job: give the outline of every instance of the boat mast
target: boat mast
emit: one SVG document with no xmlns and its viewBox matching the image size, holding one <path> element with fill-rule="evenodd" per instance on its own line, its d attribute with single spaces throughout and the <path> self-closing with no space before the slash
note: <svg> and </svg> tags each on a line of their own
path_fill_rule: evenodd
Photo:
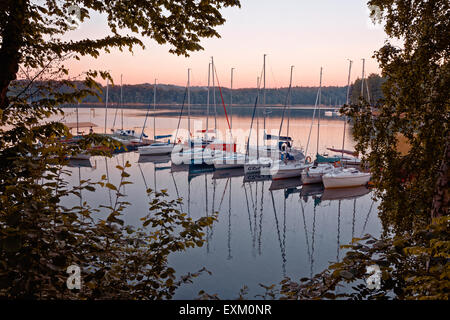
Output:
<svg viewBox="0 0 450 320">
<path fill-rule="evenodd" d="M 156 85 L 157 79 L 155 79 L 154 82 L 154 97 L 153 102 L 154 106 L 153 119 L 153 132 L 154 132 L 153 136 L 153 140 L 157 139 L 156 138 Z"/>
<path fill-rule="evenodd" d="M 147 120 L 151 109 L 151 104 L 149 100 L 149 104 L 147 110 L 146 115 L 144 119 L 143 127 L 140 135 L 139 141 L 142 142 L 144 134 L 144 132 L 146 125 Z"/>
<path fill-rule="evenodd" d="M 350 86 L 351 70 L 353 61 L 351 60 L 349 60 L 349 64 L 348 81 L 347 87 L 346 102 L 346 106 L 348 106 L 349 102 Z M 344 122 L 344 127 L 343 136 L 342 149 L 341 158 L 343 157 L 345 140 L 345 134 L 347 119 L 347 118 L 345 115 Z"/>
<path fill-rule="evenodd" d="M 294 66 L 291 66 L 290 81 L 289 87 L 289 91 L 288 110 L 287 128 L 287 137 L 289 137 L 290 121 L 290 108 L 291 100 L 292 90 L 292 86 L 293 72 Z"/>
<path fill-rule="evenodd" d="M 231 68 L 231 77 L 230 94 L 230 131 L 232 128 L 232 124 L 233 110 L 232 112 L 233 106 L 233 72 L 235 69 L 236 68 Z"/>
<path fill-rule="evenodd" d="M 264 135 L 266 132 L 266 93 L 266 54 L 264 54 L 263 59 L 263 96 L 263 100 L 264 110 L 263 108 L 264 114 Z M 264 146 L 265 144 L 265 138 L 264 140 Z"/>
<path fill-rule="evenodd" d="M 215 72 L 214 59 L 215 58 L 211 57 L 212 74 L 213 86 L 213 95 L 214 113 L 214 121 L 215 125 L 214 127 L 215 131 L 214 136 L 215 138 L 217 134 L 217 111 L 215 89 Z"/>
<path fill-rule="evenodd" d="M 190 123 L 190 73 L 191 69 L 189 67 L 188 69 L 188 75 L 187 92 L 187 100 L 188 108 L 188 132 L 189 138 L 188 136 L 189 146 L 191 141 L 190 136 L 191 138 Z"/>
<path fill-rule="evenodd" d="M 323 69 L 321 66 L 320 73 L 320 79 L 319 92 L 318 109 L 318 124 L 317 131 L 318 129 L 317 136 L 317 154 L 319 154 L 319 143 L 320 125 L 320 111 L 321 97 L 322 79 L 322 75 Z"/>
<path fill-rule="evenodd" d="M 363 81 L 366 82 L 367 101 L 370 105 L 370 100 L 369 85 L 366 79 L 365 78 L 365 59 L 361 59 L 363 60 Z M 363 86 L 362 89 L 363 91 Z M 362 94 L 363 96 L 363 93 Z"/>
<path fill-rule="evenodd" d="M 292 78 L 293 70 L 294 66 L 291 66 L 290 77 L 290 83 L 288 89 L 288 90 L 285 101 L 281 119 L 278 133 L 277 142 L 279 144 L 280 139 L 282 131 L 282 129 L 284 121 L 286 108 L 288 108 L 289 98 L 289 97 L 291 90 L 292 82 Z M 287 130 L 287 136 L 289 136 L 289 123 L 288 121 Z M 288 116 L 288 120 L 289 122 L 289 118 Z"/>
<path fill-rule="evenodd" d="M 80 135 L 79 134 L 79 115 L 78 111 L 79 105 L 80 104 L 78 101 L 76 109 L 76 119 L 77 127 L 76 127 L 77 129 L 76 136 Z"/>
<path fill-rule="evenodd" d="M 106 134 L 107 126 L 107 116 L 108 100 L 108 95 L 109 91 L 108 93 L 109 87 L 109 78 L 107 78 L 106 96 L 105 109 L 105 123 L 104 134 Z"/>
<path fill-rule="evenodd" d="M 208 66 L 208 81 L 207 98 L 207 109 L 206 126 L 206 139 L 208 139 L 209 124 L 210 98 L 210 85 L 211 67 L 211 63 L 209 63 Z"/>
<path fill-rule="evenodd" d="M 121 73 L 121 84 L 120 99 L 121 115 L 121 130 L 125 129 L 124 128 L 123 124 L 124 120 L 123 109 L 123 91 L 122 76 L 123 76 Z"/>
<path fill-rule="evenodd" d="M 361 88 L 361 97 L 364 98 L 364 86 L 365 70 L 365 60 L 363 57 L 362 62 L 362 71 Z"/>
<path fill-rule="evenodd" d="M 256 120 L 257 130 L 256 129 L 257 134 L 256 134 L 257 154 L 257 159 L 259 159 L 259 112 L 257 108 Z M 259 101 L 259 93 L 260 81 L 260 77 L 257 77 L 257 98 Z"/>
<path fill-rule="evenodd" d="M 318 102 L 320 91 L 320 87 L 319 90 L 317 92 L 316 99 L 314 107 L 313 116 L 311 123 L 307 141 L 305 152 L 305 155 L 307 155 L 307 153 L 309 146 L 311 136 L 314 120 L 315 120 L 316 110 L 318 106 Z M 322 73 L 322 69 L 321 67 L 320 78 L 320 83 L 321 85 Z M 305 164 L 306 162 L 306 157 L 305 159 Z"/>
</svg>

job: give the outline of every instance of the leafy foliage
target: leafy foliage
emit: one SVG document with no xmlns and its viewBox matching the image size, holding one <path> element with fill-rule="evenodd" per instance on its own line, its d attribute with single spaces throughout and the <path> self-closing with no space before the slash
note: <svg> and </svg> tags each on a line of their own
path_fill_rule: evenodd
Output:
<svg viewBox="0 0 450 320">
<path fill-rule="evenodd" d="M 81 181 L 80 186 L 70 188 L 65 180 L 67 158 L 80 152 L 110 156 L 112 150 L 122 146 L 118 142 L 102 135 L 90 134 L 74 140 L 67 127 L 58 121 L 49 121 L 49 116 L 64 117 L 60 105 L 80 103 L 86 96 L 101 98 L 102 89 L 98 82 L 99 78 L 112 80 L 108 72 L 89 70 L 78 76 L 70 77 L 65 61 L 83 56 L 99 57 L 102 52 L 108 52 L 114 48 L 132 50 L 136 45 L 143 47 L 142 38 L 151 38 L 158 42 L 171 44 L 171 53 L 187 55 L 191 51 L 201 50 L 200 38 L 220 36 L 214 28 L 226 22 L 218 10 L 224 7 L 239 6 L 239 0 L 189 1 L 179 0 L 109 1 L 75 0 L 63 1 L 5 0 L 0 3 L 0 170 L 0 296 L 10 298 L 93 298 L 98 299 L 127 298 L 154 299 L 171 298 L 178 287 L 206 270 L 176 278 L 174 269 L 168 267 L 167 258 L 171 253 L 204 244 L 202 229 L 214 222 L 215 216 L 193 222 L 175 208 L 176 201 L 165 201 L 166 193 L 148 190 L 151 200 L 149 213 L 143 221 L 143 227 L 137 230 L 125 225 L 121 217 L 127 205 L 120 190 L 127 182 L 126 167 L 119 167 L 123 179 L 117 187 L 104 180 L 97 182 Z M 74 28 L 74 8 L 79 10 L 80 23 L 87 21 L 95 13 L 106 15 L 110 34 L 98 39 L 71 40 L 68 32 Z M 64 206 L 62 200 L 66 197 L 81 196 L 82 191 L 94 192 L 101 186 L 116 192 L 116 200 L 113 205 L 93 208 L 86 202 L 71 208 Z M 66 286 L 66 268 L 73 263 L 82 268 L 83 286 L 81 292 L 70 292 Z"/>
<path fill-rule="evenodd" d="M 371 74 L 366 78 L 364 80 L 363 95 L 370 104 L 377 105 L 382 101 L 383 97 L 384 98 L 382 90 L 382 86 L 386 79 L 377 74 Z M 350 101 L 353 104 L 357 104 L 361 96 L 361 92 L 362 80 L 358 78 L 351 86 Z M 368 91 L 369 97 L 367 94 Z"/>
<path fill-rule="evenodd" d="M 357 143 L 356 148 L 363 156 L 370 167 L 377 197 L 381 199 L 379 213 L 384 232 L 380 240 L 367 235 L 361 239 L 353 239 L 352 244 L 342 247 L 350 249 L 342 261 L 332 264 L 328 268 L 311 279 L 305 278 L 297 282 L 287 279 L 281 282 L 281 287 L 266 286 L 266 296 L 297 299 L 449 299 L 450 277 L 449 206 L 448 179 L 449 175 L 450 143 L 449 125 L 450 110 L 449 89 L 450 85 L 449 54 L 450 10 L 448 1 L 369 0 L 368 4 L 374 9 L 379 8 L 380 17 L 385 21 L 385 32 L 392 38 L 399 38 L 404 44 L 401 48 L 387 42 L 375 55 L 379 62 L 384 80 L 382 87 L 383 99 L 369 101 L 359 93 L 357 102 L 355 96 L 362 87 L 353 86 L 353 100 L 351 105 L 342 108 L 342 112 L 350 116 L 353 126 L 353 135 Z M 381 288 L 373 290 L 366 285 L 367 267 L 376 264 L 382 271 Z M 408 147 L 406 151 L 400 151 L 401 138 L 406 138 Z"/>
<path fill-rule="evenodd" d="M 166 191 L 155 192 L 149 188 L 149 213 L 142 218 L 143 227 L 136 230 L 129 226 L 125 226 L 121 217 L 128 204 L 121 192 L 122 187 L 130 183 L 125 179 L 129 176 L 125 170 L 131 165 L 127 162 L 124 167 L 117 166 L 122 178 L 118 186 L 108 183 L 105 175 L 101 181 L 95 183 L 88 180 L 80 181 L 80 186 L 69 188 L 64 178 L 65 170 L 61 167 L 56 167 L 43 176 L 43 184 L 31 184 L 27 190 L 22 186 L 21 191 L 28 196 L 28 200 L 16 201 L 14 207 L 10 205 L 12 195 L 17 195 L 17 189 L 6 188 L 0 198 L 2 208 L 0 242 L 1 246 L 0 255 L 2 263 L 0 269 L 0 296 L 11 298 L 35 298 L 46 299 L 50 298 L 131 299 L 167 299 L 172 297 L 176 289 L 182 284 L 190 281 L 205 270 L 176 278 L 174 269 L 169 266 L 167 259 L 169 254 L 189 248 L 203 245 L 203 228 L 212 224 L 216 216 L 204 217 L 195 222 L 176 209 L 181 199 L 169 201 L 164 199 L 167 195 Z M 101 206 L 106 218 L 94 215 L 101 212 L 100 208 L 92 208 L 86 201 L 68 209 L 59 202 L 63 197 L 70 196 L 81 197 L 81 191 L 95 192 L 100 187 L 108 188 L 116 193 L 115 200 L 111 206 Z M 66 286 L 67 275 L 66 270 L 71 264 L 81 267 L 82 287 L 79 291 L 69 291 Z"/>
<path fill-rule="evenodd" d="M 389 226 L 398 232 L 411 230 L 416 225 L 424 226 L 430 222 L 433 196 L 440 191 L 435 188 L 441 165 L 449 161 L 448 154 L 445 150 L 450 138 L 448 125 L 450 118 L 450 101 L 448 88 L 450 84 L 449 55 L 449 43 L 446 35 L 450 30 L 448 1 L 414 1 L 375 0 L 368 3 L 379 7 L 386 22 L 385 29 L 389 36 L 402 38 L 403 49 L 386 43 L 375 55 L 379 62 L 385 82 L 382 86 L 384 97 L 376 108 L 362 100 L 344 110 L 353 120 L 353 134 L 357 142 L 356 149 L 364 155 L 371 168 L 374 183 L 382 200 L 381 209 L 382 220 L 387 231 Z M 406 139 L 410 152 L 402 153 L 398 151 L 399 141 L 402 137 Z M 441 201 L 443 205 L 448 200 L 448 196 Z"/>
<path fill-rule="evenodd" d="M 392 238 L 376 239 L 368 235 L 361 239 L 354 239 L 354 244 L 342 246 L 350 249 L 342 261 L 330 265 L 328 269 L 317 275 L 312 279 L 304 279 L 300 283 L 292 282 L 289 278 L 283 281 L 279 293 L 282 298 L 289 299 L 387 299 L 393 298 L 402 299 L 449 299 L 450 293 L 450 242 L 448 238 L 448 230 L 450 219 L 446 216 L 437 219 L 425 229 L 403 236 L 396 236 Z M 370 290 L 365 282 L 368 277 L 367 266 L 378 265 L 381 270 L 381 288 Z M 336 288 L 341 288 L 338 294 Z"/>
</svg>

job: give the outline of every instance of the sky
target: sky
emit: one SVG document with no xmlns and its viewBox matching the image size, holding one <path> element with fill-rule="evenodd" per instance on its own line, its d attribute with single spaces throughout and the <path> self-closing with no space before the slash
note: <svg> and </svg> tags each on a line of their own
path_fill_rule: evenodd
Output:
<svg viewBox="0 0 450 320">
<path fill-rule="evenodd" d="M 225 24 L 217 28 L 221 38 L 202 39 L 201 44 L 205 50 L 191 53 L 190 57 L 178 56 L 169 53 L 170 45 L 159 45 L 151 39 L 144 39 L 145 49 L 136 46 L 133 52 L 114 50 L 110 53 L 102 53 L 99 58 L 82 57 L 80 61 L 69 61 L 72 76 L 90 69 L 109 70 L 116 84 L 120 83 L 120 75 L 123 74 L 123 84 L 153 83 L 156 77 L 158 83 L 171 84 L 185 86 L 187 82 L 187 69 L 191 68 L 191 86 L 207 86 L 208 65 L 213 55 L 221 87 L 230 87 L 231 68 L 235 68 L 233 84 L 233 88 L 242 88 L 255 87 L 263 65 L 263 55 L 266 54 L 266 88 L 285 87 L 289 85 L 290 66 L 294 64 L 293 86 L 319 86 L 320 67 L 323 67 L 323 86 L 343 86 L 347 85 L 348 69 L 348 59 L 353 60 L 351 80 L 361 77 L 362 65 L 362 58 L 366 59 L 365 69 L 367 74 L 380 72 L 377 62 L 371 57 L 384 43 L 387 38 L 381 26 L 373 26 L 370 21 L 366 0 L 241 0 L 241 8 L 228 8 L 220 10 L 226 20 Z M 66 39 L 99 38 L 109 34 L 105 16 L 93 13 L 90 20 L 81 24 L 79 28 L 67 35 Z"/>
</svg>

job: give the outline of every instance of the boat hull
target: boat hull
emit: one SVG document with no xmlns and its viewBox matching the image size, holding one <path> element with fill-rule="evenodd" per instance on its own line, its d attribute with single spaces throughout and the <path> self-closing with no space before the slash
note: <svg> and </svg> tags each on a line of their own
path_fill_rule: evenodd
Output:
<svg viewBox="0 0 450 320">
<path fill-rule="evenodd" d="M 322 183 L 322 179 L 323 175 L 324 175 L 331 172 L 335 170 L 334 166 L 330 164 L 319 164 L 318 166 L 314 166 L 304 171 L 301 175 L 302 183 L 306 185 L 311 184 L 313 184 Z"/>
<path fill-rule="evenodd" d="M 301 179 L 303 184 L 305 185 L 310 184 L 314 184 L 321 183 L 322 181 L 322 175 L 324 175 L 320 173 L 308 174 L 307 174 L 303 172 L 301 175 Z"/>
<path fill-rule="evenodd" d="M 166 155 L 171 153 L 174 147 L 172 144 L 170 145 L 159 146 L 155 146 L 149 145 L 151 146 L 142 147 L 138 148 L 138 151 L 140 155 Z"/>
<path fill-rule="evenodd" d="M 289 169 L 283 170 L 285 169 L 280 169 L 274 174 L 272 174 L 272 178 L 273 180 L 277 180 L 293 178 L 300 177 L 303 170 L 303 168 L 298 168 L 294 169 Z"/>
<path fill-rule="evenodd" d="M 322 178 L 324 186 L 329 189 L 336 188 L 340 188 L 355 187 L 362 186 L 366 185 L 369 181 L 371 176 L 370 173 L 363 173 L 363 174 L 355 176 L 344 175 L 342 176 L 329 175 L 325 174 Z"/>
<path fill-rule="evenodd" d="M 312 166 L 312 164 L 307 164 L 295 162 L 291 162 L 285 163 L 280 161 L 278 164 L 271 169 L 271 175 L 273 180 L 287 179 L 294 178 L 300 178 L 303 171 L 308 168 Z"/>
<path fill-rule="evenodd" d="M 261 174 L 265 172 L 270 170 L 270 164 L 268 163 L 248 163 L 244 164 L 244 171 L 246 175 L 249 174 Z M 270 173 L 269 173 L 266 175 L 270 175 Z"/>
</svg>

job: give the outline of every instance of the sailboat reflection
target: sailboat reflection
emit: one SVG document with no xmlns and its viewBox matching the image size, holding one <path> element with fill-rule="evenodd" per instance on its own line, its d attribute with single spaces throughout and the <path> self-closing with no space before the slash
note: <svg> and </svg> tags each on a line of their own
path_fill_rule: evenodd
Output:
<svg viewBox="0 0 450 320">
<path fill-rule="evenodd" d="M 185 172 L 189 171 L 189 164 L 182 164 L 176 165 L 178 164 L 171 163 L 171 171 L 172 173 L 181 172 Z"/>
<path fill-rule="evenodd" d="M 226 169 L 218 170 L 214 171 L 213 178 L 214 179 L 226 179 L 231 178 L 244 176 L 244 169 L 242 168 L 232 168 L 230 169 Z"/>
<path fill-rule="evenodd" d="M 140 155 L 138 161 L 138 163 L 168 163 L 171 159 L 170 155 Z"/>
<path fill-rule="evenodd" d="M 370 193 L 370 189 L 364 186 L 358 186 L 360 187 L 345 188 L 329 189 L 325 189 L 321 198 L 323 200 L 335 200 L 352 199 L 361 197 L 369 193 Z"/>
<path fill-rule="evenodd" d="M 284 198 L 286 199 L 291 195 L 296 193 L 300 193 L 302 189 L 300 188 L 301 184 L 302 184 L 300 179 L 296 178 L 290 178 L 292 179 L 273 180 L 269 188 L 269 191 L 284 190 Z"/>
<path fill-rule="evenodd" d="M 285 189 L 296 188 L 302 185 L 301 179 L 297 178 L 290 178 L 292 179 L 273 180 L 269 188 L 270 191 Z"/>
<path fill-rule="evenodd" d="M 244 177 L 243 185 L 245 196 L 249 223 L 250 235 L 252 246 L 252 253 L 253 257 L 256 257 L 256 241 L 259 234 L 259 241 L 258 250 L 260 256 L 261 254 L 261 246 L 260 237 L 262 233 L 261 228 L 262 230 L 262 212 L 263 206 L 258 202 L 258 182 L 253 182 L 245 181 Z M 257 225 L 258 219 L 258 211 L 260 214 L 260 223 Z M 263 201 L 263 197 L 261 197 L 261 202 Z M 260 204 L 260 212 L 258 209 Z M 262 189 L 264 191 L 264 185 Z M 264 182 L 261 183 L 264 184 Z"/>
<path fill-rule="evenodd" d="M 316 220 L 316 211 L 317 209 L 323 201 L 338 201 L 337 218 L 337 246 L 336 261 L 339 261 L 340 246 L 341 218 L 341 205 L 343 200 L 353 200 L 352 225 L 351 238 L 353 239 L 355 235 L 356 209 L 356 200 L 370 193 L 372 191 L 366 187 L 365 187 L 330 189 L 324 189 L 322 185 L 303 185 L 300 194 L 300 202 L 301 206 L 306 240 L 307 249 L 310 261 L 310 276 L 312 277 L 313 273 L 314 255 L 315 226 Z M 309 196 L 314 200 L 313 207 L 313 219 L 311 237 L 311 250 L 309 243 L 308 231 L 306 226 L 305 213 L 303 202 L 307 203 Z M 363 234 L 374 203 L 374 200 L 373 200 L 364 223 L 361 234 Z"/>
<path fill-rule="evenodd" d="M 302 185 L 300 196 L 306 202 L 308 201 L 308 197 L 313 197 L 318 195 L 322 195 L 324 191 L 324 188 L 322 184 L 312 184 L 308 185 Z"/>
<path fill-rule="evenodd" d="M 203 175 L 206 175 L 211 174 L 214 172 L 214 168 L 213 166 L 205 165 L 189 165 L 188 172 L 188 181 L 190 181 L 196 177 Z"/>
<path fill-rule="evenodd" d="M 286 265 L 287 261 L 286 254 L 286 198 L 284 198 L 283 204 L 283 228 L 282 237 L 281 239 L 279 224 L 275 202 L 273 194 L 273 191 L 270 191 L 272 202 L 275 221 L 280 249 L 281 253 L 282 263 L 282 267 L 283 277 L 286 277 Z"/>
<path fill-rule="evenodd" d="M 249 174 L 248 173 L 244 175 L 243 181 L 244 183 L 251 182 L 255 182 L 259 181 L 259 182 L 263 181 L 267 181 L 271 180 L 271 176 L 269 175 L 260 175 L 259 173 Z"/>
<path fill-rule="evenodd" d="M 322 268 L 327 261 L 340 261 L 346 252 L 339 246 L 350 242 L 351 237 L 357 237 L 373 230 L 377 210 L 376 202 L 371 204 L 370 190 L 364 187 L 324 190 L 323 185 L 303 185 L 299 178 L 273 181 L 267 176 L 254 175 L 245 177 L 243 168 L 219 170 L 214 171 L 209 167 L 182 165 L 172 165 L 169 156 L 140 156 L 136 153 L 116 155 L 112 158 L 92 157 L 90 161 L 69 161 L 73 173 L 75 186 L 79 186 L 83 175 L 95 177 L 106 172 L 105 178 L 112 183 L 117 181 L 118 177 L 113 168 L 131 159 L 132 167 L 127 168 L 135 185 L 126 185 L 127 190 L 121 189 L 122 194 L 130 193 L 140 187 L 140 197 L 136 200 L 148 202 L 143 189 L 168 189 L 170 199 L 183 199 L 183 203 L 177 204 L 177 209 L 195 219 L 219 213 L 217 221 L 204 229 L 204 246 L 195 251 L 192 257 L 204 256 L 211 270 L 219 264 L 242 268 L 256 268 L 262 264 L 272 267 L 277 282 L 282 276 L 311 276 Z M 104 189 L 101 197 L 96 197 L 100 201 L 110 204 L 115 197 L 114 192 Z M 96 165 L 96 160 L 99 165 L 96 175 L 88 174 L 93 169 L 86 169 Z M 83 199 L 92 195 L 83 191 Z M 82 207 L 82 203 L 76 199 L 75 205 Z"/>
<path fill-rule="evenodd" d="M 68 163 L 68 166 L 71 167 L 76 167 L 80 168 L 81 167 L 92 168 L 92 164 L 90 160 L 91 159 L 70 159 Z"/>
</svg>

